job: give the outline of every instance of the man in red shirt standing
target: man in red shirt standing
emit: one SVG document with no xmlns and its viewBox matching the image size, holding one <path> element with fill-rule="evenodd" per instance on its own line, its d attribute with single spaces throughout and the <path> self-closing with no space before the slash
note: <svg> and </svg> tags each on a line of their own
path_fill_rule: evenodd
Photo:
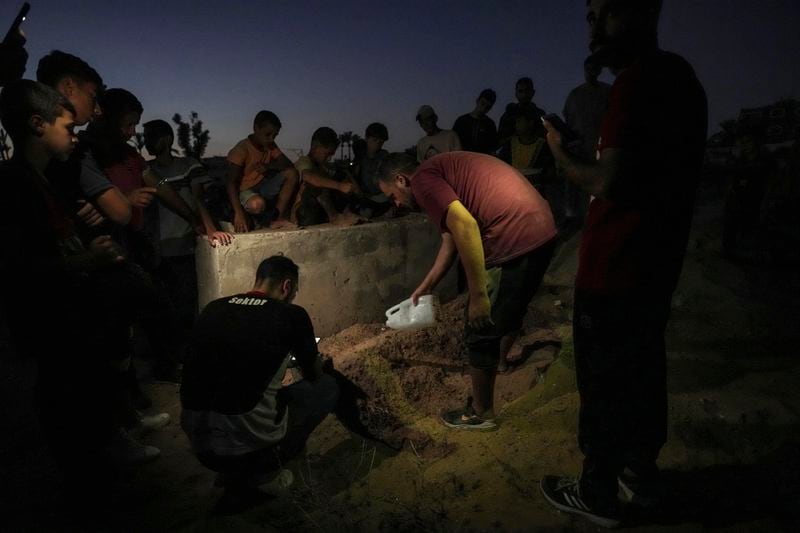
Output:
<svg viewBox="0 0 800 533">
<path fill-rule="evenodd" d="M 430 293 L 443 278 L 458 255 L 465 271 L 469 296 L 465 334 L 472 384 L 472 401 L 464 408 L 442 414 L 442 421 L 451 429 L 490 430 L 495 428 L 493 405 L 494 386 L 498 363 L 508 352 L 521 327 L 528 305 L 539 286 L 552 256 L 557 232 L 549 205 L 518 171 L 493 156 L 469 152 L 450 152 L 433 156 L 418 167 L 415 158 L 404 154 L 390 154 L 383 163 L 380 190 L 399 207 L 421 208 L 442 232 L 442 245 L 432 268 L 411 296 L 415 305 L 420 296 Z"/>
<path fill-rule="evenodd" d="M 542 493 L 559 510 L 581 515 L 602 526 L 613 527 L 621 523 L 617 490 L 634 503 L 654 503 L 658 490 L 657 456 L 666 440 L 667 422 L 666 364 L 664 334 L 670 311 L 671 298 L 679 277 L 691 224 L 696 187 L 700 176 L 707 129 L 707 105 L 705 93 L 691 66 L 681 57 L 659 49 L 656 35 L 661 0 L 591 0 L 587 1 L 593 59 L 617 75 L 609 97 L 609 107 L 602 124 L 595 163 L 582 162 L 567 153 L 556 130 L 546 121 L 548 143 L 564 175 L 592 196 L 581 245 L 574 304 L 573 323 L 577 379 L 581 402 L 579 421 L 579 445 L 585 457 L 580 480 L 547 475 L 541 482 Z"/>
</svg>

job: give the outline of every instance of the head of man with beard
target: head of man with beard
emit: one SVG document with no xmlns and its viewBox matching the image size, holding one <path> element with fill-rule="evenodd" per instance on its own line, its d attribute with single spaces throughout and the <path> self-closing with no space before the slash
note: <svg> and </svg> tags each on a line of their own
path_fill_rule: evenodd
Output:
<svg viewBox="0 0 800 533">
<path fill-rule="evenodd" d="M 587 0 L 587 18 L 590 34 L 590 48 L 593 62 L 616 71 L 623 69 L 628 66 L 641 54 L 658 46 L 657 29 L 662 0 Z"/>
</svg>

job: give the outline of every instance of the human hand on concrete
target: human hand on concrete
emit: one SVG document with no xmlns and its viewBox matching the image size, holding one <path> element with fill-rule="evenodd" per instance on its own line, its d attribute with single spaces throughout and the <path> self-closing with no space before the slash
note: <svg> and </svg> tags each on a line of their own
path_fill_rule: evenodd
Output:
<svg viewBox="0 0 800 533">
<path fill-rule="evenodd" d="M 235 232 L 240 233 L 247 233 L 248 231 L 247 215 L 243 211 L 237 210 L 234 213 L 234 228 Z"/>
<path fill-rule="evenodd" d="M 338 226 L 349 226 L 362 224 L 367 222 L 367 220 L 355 214 L 348 211 L 337 216 L 331 220 L 331 224 Z"/>
<path fill-rule="evenodd" d="M 219 244 L 225 246 L 230 245 L 235 237 L 231 234 L 223 231 L 215 231 L 207 236 L 208 241 L 211 247 L 215 247 Z"/>
<path fill-rule="evenodd" d="M 274 220 L 270 224 L 270 229 L 283 229 L 287 230 L 292 229 L 296 229 L 297 225 L 284 218 L 279 218 Z"/>
</svg>

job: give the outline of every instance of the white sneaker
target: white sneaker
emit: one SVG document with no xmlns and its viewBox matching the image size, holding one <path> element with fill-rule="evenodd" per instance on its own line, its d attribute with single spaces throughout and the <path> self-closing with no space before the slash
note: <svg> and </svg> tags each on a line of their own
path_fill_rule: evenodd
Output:
<svg viewBox="0 0 800 533">
<path fill-rule="evenodd" d="M 120 428 L 107 448 L 107 451 L 111 459 L 116 463 L 122 465 L 132 465 L 143 464 L 154 460 L 161 454 L 158 448 L 140 443 L 130 436 L 127 431 Z"/>
</svg>

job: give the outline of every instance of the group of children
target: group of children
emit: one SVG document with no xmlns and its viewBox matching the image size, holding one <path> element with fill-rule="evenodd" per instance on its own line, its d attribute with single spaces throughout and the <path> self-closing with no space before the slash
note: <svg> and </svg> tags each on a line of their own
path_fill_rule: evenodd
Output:
<svg viewBox="0 0 800 533">
<path fill-rule="evenodd" d="M 387 153 L 381 146 L 388 138 L 388 130 L 383 124 L 374 123 L 367 126 L 364 145 L 357 144 L 353 168 L 338 168 L 329 162 L 339 146 L 339 136 L 330 127 L 320 127 L 312 134 L 309 152 L 292 163 L 276 144 L 275 139 L 282 126 L 280 119 L 271 111 L 261 110 L 254 118 L 252 134 L 237 143 L 228 153 L 227 160 L 229 167 L 226 183 L 227 195 L 231 208 L 231 217 L 235 232 L 244 232 L 260 227 L 282 228 L 330 223 L 346 225 L 386 213 L 392 206 L 377 187 L 377 174 L 381 161 Z"/>
</svg>

